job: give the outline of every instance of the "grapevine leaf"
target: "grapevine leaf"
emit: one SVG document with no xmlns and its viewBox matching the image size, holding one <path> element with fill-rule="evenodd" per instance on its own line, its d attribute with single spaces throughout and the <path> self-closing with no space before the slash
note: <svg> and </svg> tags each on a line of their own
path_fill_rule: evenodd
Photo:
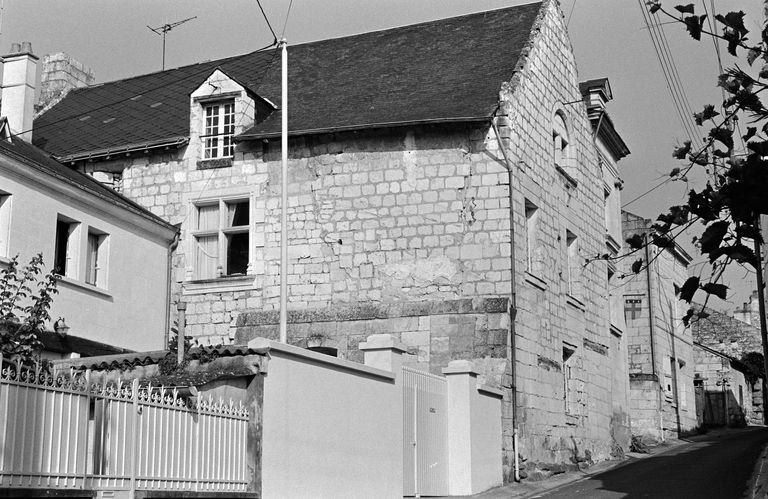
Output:
<svg viewBox="0 0 768 499">
<path fill-rule="evenodd" d="M 639 234 L 634 234 L 625 240 L 630 248 L 634 250 L 642 248 L 644 244 L 644 238 Z"/>
<path fill-rule="evenodd" d="M 682 14 L 694 14 L 694 4 L 689 4 L 685 5 L 678 5 L 674 8 Z"/>
<path fill-rule="evenodd" d="M 713 223 L 708 226 L 702 235 L 699 241 L 701 246 L 701 253 L 709 253 L 719 248 L 722 241 L 728 230 L 729 222 L 721 220 Z"/>
<path fill-rule="evenodd" d="M 747 141 L 756 135 L 757 130 L 756 127 L 747 127 L 747 132 L 746 134 L 742 136 L 743 141 Z"/>
<path fill-rule="evenodd" d="M 691 149 L 691 141 L 686 139 L 681 147 L 675 148 L 673 153 L 673 157 L 677 159 L 685 159 L 687 155 Z"/>
<path fill-rule="evenodd" d="M 643 259 L 639 259 L 632 263 L 631 270 L 634 274 L 638 274 L 641 271 L 643 263 Z"/>
<path fill-rule="evenodd" d="M 759 49 L 755 48 L 751 48 L 748 52 L 747 57 L 747 61 L 750 66 L 752 65 L 757 58 L 761 55 L 761 51 Z"/>
<path fill-rule="evenodd" d="M 710 130 L 709 136 L 725 145 L 729 149 L 733 148 L 733 132 L 725 128 L 719 127 L 715 127 Z"/>
<path fill-rule="evenodd" d="M 707 283 L 702 286 L 702 289 L 707 293 L 716 296 L 724 301 L 726 299 L 727 295 L 728 286 L 722 284 L 714 283 Z"/>
<path fill-rule="evenodd" d="M 685 282 L 682 287 L 676 290 L 676 294 L 678 295 L 680 300 L 690 303 L 692 300 L 695 293 L 698 289 L 700 284 L 700 280 L 698 276 L 690 276 Z"/>
<path fill-rule="evenodd" d="M 703 122 L 714 117 L 720 114 L 715 110 L 714 105 L 707 104 L 702 111 L 693 115 L 698 126 L 702 126 Z"/>
<path fill-rule="evenodd" d="M 701 39 L 702 26 L 707 16 L 706 15 L 698 16 L 693 15 L 685 18 L 684 21 L 687 30 L 693 39 L 697 40 L 697 41 Z"/>
</svg>

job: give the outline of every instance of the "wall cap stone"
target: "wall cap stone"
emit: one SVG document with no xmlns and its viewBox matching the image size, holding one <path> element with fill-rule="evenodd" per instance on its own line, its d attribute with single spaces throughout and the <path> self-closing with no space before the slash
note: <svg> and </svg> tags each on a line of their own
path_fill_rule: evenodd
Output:
<svg viewBox="0 0 768 499">
<path fill-rule="evenodd" d="M 453 360 L 449 362 L 448 366 L 442 369 L 442 373 L 445 375 L 468 374 L 471 376 L 476 377 L 478 373 L 475 371 L 474 366 L 472 362 L 468 360 Z"/>
<path fill-rule="evenodd" d="M 358 347 L 360 351 L 392 350 L 393 352 L 404 353 L 407 351 L 405 346 L 400 342 L 395 339 L 391 334 L 376 334 L 368 337 L 366 342 L 360 343 Z"/>
</svg>

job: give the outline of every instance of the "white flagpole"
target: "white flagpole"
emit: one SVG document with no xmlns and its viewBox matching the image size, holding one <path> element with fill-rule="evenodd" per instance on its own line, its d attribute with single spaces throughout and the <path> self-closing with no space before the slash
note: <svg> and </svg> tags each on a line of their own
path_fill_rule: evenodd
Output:
<svg viewBox="0 0 768 499">
<path fill-rule="evenodd" d="M 287 249 L 288 245 L 287 236 L 287 219 L 288 197 L 287 193 L 288 187 L 287 175 L 288 153 L 288 106 L 287 73 L 287 42 L 284 37 L 280 42 L 282 49 L 282 95 L 281 99 L 282 117 L 281 145 L 282 151 L 282 185 L 281 192 L 282 196 L 281 213 L 281 252 L 280 275 L 280 342 L 287 343 L 287 278 L 288 266 Z"/>
</svg>

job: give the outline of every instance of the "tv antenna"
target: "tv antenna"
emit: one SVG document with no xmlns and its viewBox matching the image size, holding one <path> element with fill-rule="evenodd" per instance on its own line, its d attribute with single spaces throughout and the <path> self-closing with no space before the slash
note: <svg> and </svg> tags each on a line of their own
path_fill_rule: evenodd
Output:
<svg viewBox="0 0 768 499">
<path fill-rule="evenodd" d="M 147 28 L 163 38 L 162 68 L 164 71 L 165 67 L 166 41 L 166 36 L 169 31 L 178 26 L 192 20 L 198 18 L 195 16 L 183 20 L 172 23 L 167 23 L 163 25 L 156 28 L 153 28 L 148 25 L 147 24 Z"/>
</svg>

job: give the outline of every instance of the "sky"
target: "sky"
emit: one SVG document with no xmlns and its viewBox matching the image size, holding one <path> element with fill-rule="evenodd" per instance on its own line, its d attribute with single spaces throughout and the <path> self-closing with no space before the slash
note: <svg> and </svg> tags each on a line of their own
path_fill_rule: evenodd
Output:
<svg viewBox="0 0 768 499">
<path fill-rule="evenodd" d="M 98 83 L 161 70 L 162 38 L 148 29 L 196 16 L 167 34 L 166 68 L 174 67 L 251 52 L 272 43 L 272 36 L 255 0 L 109 0 L 0 0 L 0 53 L 8 51 L 12 42 L 30 41 L 36 55 L 64 51 L 93 69 Z M 678 117 L 644 22 L 639 1 L 633 0 L 561 0 L 581 80 L 608 76 L 615 99 L 606 108 L 632 153 L 620 163 L 621 176 L 625 182 L 622 199 L 627 204 L 664 180 L 677 164 L 670 152 L 687 137 Z M 526 0 L 261 0 L 266 15 L 279 38 L 283 33 L 290 45 L 521 4 Z M 663 26 L 686 95 L 694 112 L 708 103 L 718 103 L 723 99 L 715 85 L 719 71 L 712 40 L 693 41 L 677 23 Z M 684 202 L 687 185 L 670 182 L 629 204 L 625 209 L 654 220 L 666 207 Z M 732 291 L 727 302 L 713 301 L 711 305 L 727 311 L 741 305 L 755 287 L 754 277 L 742 269 L 733 269 L 725 278 Z M 746 10 L 749 27 L 757 38 L 760 28 L 762 2 L 758 0 L 716 0 L 717 11 Z M 693 258 L 693 272 L 705 271 L 700 253 L 689 243 L 693 234 L 686 234 L 679 240 Z M 722 46 L 724 67 L 734 64 Z M 702 11 L 705 0 L 686 0 Z M 671 10 L 677 2 L 663 0 L 663 5 Z"/>
</svg>

